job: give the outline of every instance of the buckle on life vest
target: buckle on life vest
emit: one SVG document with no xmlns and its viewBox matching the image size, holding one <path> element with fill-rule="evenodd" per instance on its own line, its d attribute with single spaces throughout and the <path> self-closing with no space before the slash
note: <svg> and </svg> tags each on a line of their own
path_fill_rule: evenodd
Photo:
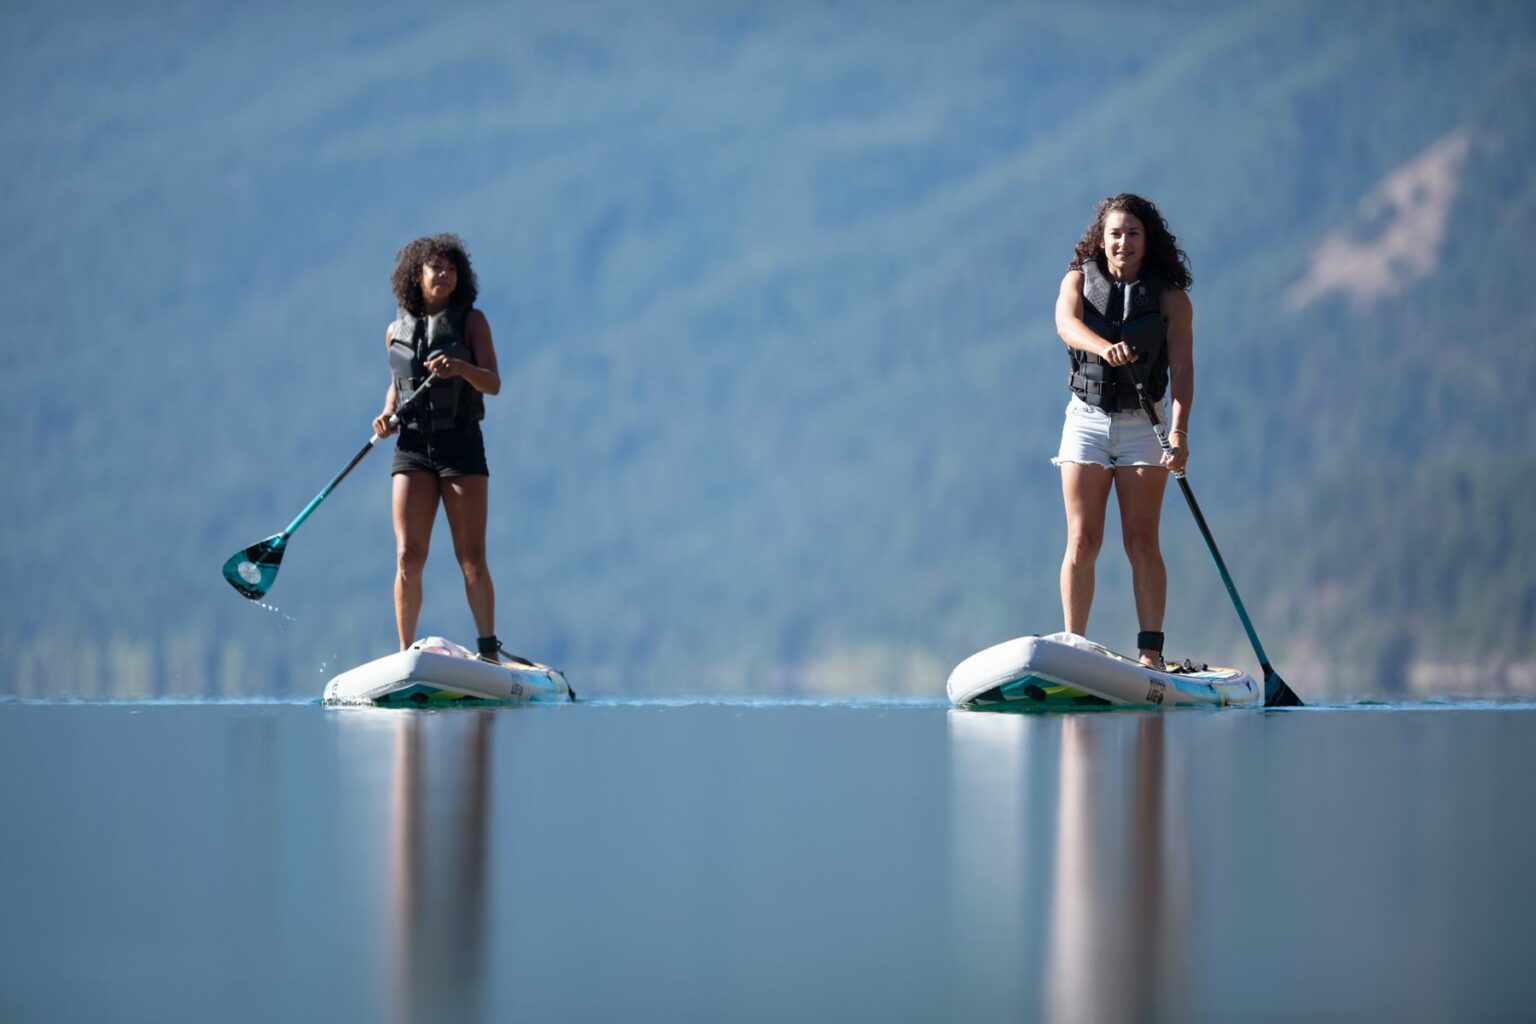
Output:
<svg viewBox="0 0 1536 1024">
<path fill-rule="evenodd" d="M 1106 382 L 1099 379 L 1094 379 L 1080 372 L 1074 372 L 1069 375 L 1069 385 L 1072 390 L 1082 395 L 1089 394 L 1098 396 L 1103 394 Z"/>
<path fill-rule="evenodd" d="M 1139 408 L 1139 402 L 1134 393 L 1126 393 L 1112 380 L 1096 379 L 1081 372 L 1072 372 L 1069 378 L 1069 384 L 1073 392 L 1088 405 L 1113 413 Z"/>
</svg>

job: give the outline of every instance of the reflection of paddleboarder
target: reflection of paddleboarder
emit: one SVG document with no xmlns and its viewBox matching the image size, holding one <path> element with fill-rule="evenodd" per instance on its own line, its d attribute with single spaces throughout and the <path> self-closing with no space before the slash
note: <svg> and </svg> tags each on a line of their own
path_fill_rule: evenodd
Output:
<svg viewBox="0 0 1536 1024">
<path fill-rule="evenodd" d="M 388 902 L 392 926 L 391 973 L 395 982 L 394 1018 L 401 1021 L 480 1021 L 485 977 L 486 902 L 491 741 L 491 717 L 487 711 L 475 711 L 466 719 L 402 717 L 396 730 L 391 794 Z M 439 756 L 430 757 L 436 741 L 440 741 Z"/>
<path fill-rule="evenodd" d="M 431 389 L 402 422 L 392 468 L 392 514 L 398 549 L 394 601 L 400 646 L 403 651 L 414 641 L 422 600 L 421 579 L 439 501 L 444 508 L 477 632 L 478 654 L 487 660 L 498 661 L 500 646 L 494 627 L 494 588 L 486 560 L 485 539 L 488 509 L 488 469 L 480 423 L 484 415 L 484 395 L 496 395 L 502 386 L 488 318 L 472 306 L 478 294 L 477 280 L 460 237 L 449 233 L 415 240 L 398 252 L 391 284 L 400 309 L 386 333 L 392 379 L 383 410 L 372 424 L 379 437 L 395 432 L 388 419 L 418 388 Z"/>
<path fill-rule="evenodd" d="M 1055 875 L 1050 915 L 1044 985 L 1048 1018 L 1069 1021 L 1181 1021 L 1190 1019 L 1185 999 L 1191 982 L 1189 839 L 1180 816 L 1181 804 L 1167 799 L 1171 784 L 1166 765 L 1163 716 L 1145 713 L 1134 722 L 1080 716 L 1062 721 Z"/>
<path fill-rule="evenodd" d="M 1192 308 L 1186 292 L 1192 281 L 1186 258 L 1155 205 L 1137 195 L 1122 194 L 1100 202 L 1093 221 L 1077 245 L 1056 301 L 1056 326 L 1071 355 L 1071 390 L 1059 452 L 1052 462 L 1061 467 L 1069 537 L 1060 580 L 1066 630 L 1084 635 L 1094 595 L 1096 560 L 1101 547 L 1109 492 L 1116 491 L 1126 552 L 1130 562 L 1139 629 L 1137 644 L 1142 663 L 1161 668 L 1167 580 L 1159 545 L 1160 512 L 1169 469 L 1181 473 L 1188 457 L 1188 423 L 1193 397 Z M 1171 455 L 1165 455 L 1136 394 L 1133 374 L 1145 376 L 1148 396 L 1170 426 Z M 1171 395 L 1171 414 L 1163 403 Z"/>
</svg>

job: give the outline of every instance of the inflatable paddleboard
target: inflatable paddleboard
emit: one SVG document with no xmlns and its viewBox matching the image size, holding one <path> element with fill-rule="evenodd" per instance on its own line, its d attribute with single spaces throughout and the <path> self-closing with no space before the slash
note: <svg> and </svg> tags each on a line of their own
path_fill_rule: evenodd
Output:
<svg viewBox="0 0 1536 1024">
<path fill-rule="evenodd" d="M 1074 634 L 1063 632 L 1044 636 L 1029 636 L 1007 641 L 970 656 L 953 669 L 946 687 L 952 704 L 974 708 L 1030 710 L 1079 710 L 1110 707 L 1167 708 L 1262 705 L 1263 689 L 1253 677 L 1239 669 L 1203 667 L 1160 672 Z"/>
<path fill-rule="evenodd" d="M 421 706 L 484 703 L 564 702 L 574 699 L 562 672 L 544 665 L 521 666 L 486 662 L 464 647 L 439 637 L 427 637 L 413 643 L 409 649 L 374 660 L 333 677 L 324 688 L 323 703 L 328 705 Z"/>
</svg>

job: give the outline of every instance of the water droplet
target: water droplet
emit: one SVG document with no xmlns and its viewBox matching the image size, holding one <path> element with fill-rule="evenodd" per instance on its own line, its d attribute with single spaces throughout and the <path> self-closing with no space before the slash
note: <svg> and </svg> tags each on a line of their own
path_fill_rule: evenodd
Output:
<svg viewBox="0 0 1536 1024">
<path fill-rule="evenodd" d="M 280 609 L 279 607 L 262 601 L 255 601 L 254 603 L 257 607 L 279 616 L 286 622 L 296 623 L 298 620 Z"/>
</svg>

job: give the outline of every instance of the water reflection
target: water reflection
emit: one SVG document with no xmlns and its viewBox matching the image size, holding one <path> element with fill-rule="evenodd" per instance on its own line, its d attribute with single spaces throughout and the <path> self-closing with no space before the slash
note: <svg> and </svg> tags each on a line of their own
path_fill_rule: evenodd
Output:
<svg viewBox="0 0 1536 1024">
<path fill-rule="evenodd" d="M 481 997 L 484 986 L 487 838 L 491 713 L 483 710 L 448 714 L 400 713 L 395 732 L 390 797 L 390 857 L 387 875 L 387 902 L 390 909 L 389 973 L 393 990 L 393 1019 L 404 1021 L 443 1020 L 472 1021 L 481 1019 Z"/>
<path fill-rule="evenodd" d="M 1186 949 L 1189 912 L 1188 852 L 1180 824 L 1169 820 L 1168 810 L 1180 804 L 1165 800 L 1164 719 L 1158 714 L 1145 714 L 1129 729 L 1103 728 L 1096 719 L 1077 717 L 1062 722 L 1061 803 L 1057 819 L 1057 851 L 1046 987 L 1050 1015 L 1059 1020 L 1181 1020 L 1188 1016 L 1177 1000 L 1189 969 Z"/>
<path fill-rule="evenodd" d="M 956 711 L 950 714 L 955 900 L 963 1002 L 970 1020 L 1041 1016 L 1056 1021 L 1181 1020 L 1191 1012 L 1182 1000 L 1190 976 L 1189 932 L 1192 909 L 1187 831 L 1177 812 L 1181 802 L 1167 798 L 1170 783 L 1164 747 L 1164 719 L 1159 714 L 1044 717 Z"/>
</svg>

